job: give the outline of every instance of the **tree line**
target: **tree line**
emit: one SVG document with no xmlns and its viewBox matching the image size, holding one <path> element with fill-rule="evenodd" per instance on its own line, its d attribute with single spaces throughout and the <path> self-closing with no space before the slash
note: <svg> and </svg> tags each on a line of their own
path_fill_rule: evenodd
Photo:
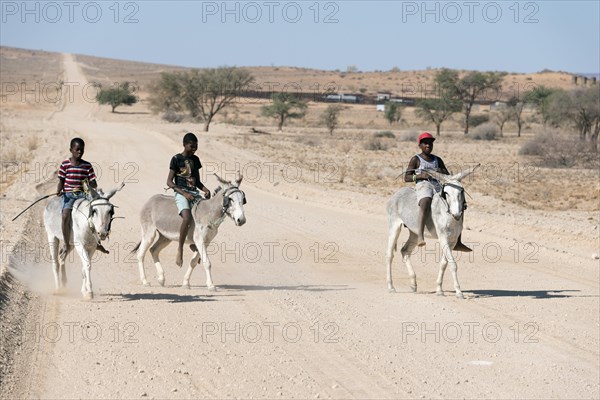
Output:
<svg viewBox="0 0 600 400">
<path fill-rule="evenodd" d="M 203 128 L 207 132 L 216 114 L 234 103 L 248 86 L 255 82 L 255 78 L 245 69 L 233 67 L 220 67 L 200 70 L 195 69 L 182 72 L 163 72 L 158 80 L 149 85 L 149 102 L 151 110 L 156 113 L 186 113 L 193 119 L 203 123 Z M 515 93 L 492 114 L 493 120 L 500 128 L 500 134 L 508 120 L 516 123 L 518 137 L 524 124 L 523 112 L 526 107 L 533 108 L 544 126 L 571 128 L 577 131 L 582 140 L 591 139 L 595 146 L 600 130 L 600 88 L 595 86 L 570 90 L 534 86 L 531 90 Z M 424 121 L 435 125 L 437 135 L 441 134 L 442 124 L 456 114 L 460 114 L 465 135 L 468 135 L 474 119 L 472 115 L 473 106 L 490 91 L 500 93 L 505 73 L 472 71 L 461 77 L 457 70 L 441 69 L 434 78 L 436 91 L 435 96 L 417 100 L 415 104 L 415 115 Z M 280 131 L 289 119 L 304 118 L 308 107 L 307 102 L 292 93 L 273 93 L 271 103 L 262 107 L 262 115 L 274 118 Z M 100 90 L 96 98 L 102 104 L 111 104 L 113 112 L 117 106 L 134 104 L 137 100 L 130 83 L 126 82 L 117 88 Z M 327 107 L 320 117 L 321 124 L 332 134 L 339 124 L 339 114 L 345 110 L 343 106 L 335 104 Z M 403 104 L 387 102 L 384 115 L 391 125 L 402 121 Z"/>
</svg>

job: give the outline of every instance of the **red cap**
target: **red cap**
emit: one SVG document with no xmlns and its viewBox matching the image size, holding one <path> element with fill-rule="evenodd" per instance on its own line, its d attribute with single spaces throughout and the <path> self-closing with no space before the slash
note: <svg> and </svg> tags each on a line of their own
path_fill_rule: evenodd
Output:
<svg viewBox="0 0 600 400">
<path fill-rule="evenodd" d="M 418 144 L 420 144 L 422 140 L 427 139 L 432 139 L 434 142 L 435 138 L 428 132 L 423 132 L 418 138 Z"/>
</svg>

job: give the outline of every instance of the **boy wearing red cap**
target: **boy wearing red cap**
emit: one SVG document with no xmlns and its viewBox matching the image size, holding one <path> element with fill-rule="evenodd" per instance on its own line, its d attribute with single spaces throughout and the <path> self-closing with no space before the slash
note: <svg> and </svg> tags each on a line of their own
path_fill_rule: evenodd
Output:
<svg viewBox="0 0 600 400">
<path fill-rule="evenodd" d="M 428 175 L 424 170 L 434 170 L 443 174 L 450 175 L 442 159 L 432 154 L 434 138 L 429 132 L 423 132 L 418 139 L 418 143 L 421 153 L 412 157 L 410 161 L 404 177 L 405 182 L 416 182 L 417 201 L 419 208 L 417 240 L 418 246 L 425 246 L 424 233 L 425 222 L 430 211 L 431 203 L 434 193 L 441 191 L 441 186 L 439 182 Z M 460 235 L 456 244 L 453 250 L 468 252 L 473 251 L 461 242 L 461 236 Z"/>
</svg>

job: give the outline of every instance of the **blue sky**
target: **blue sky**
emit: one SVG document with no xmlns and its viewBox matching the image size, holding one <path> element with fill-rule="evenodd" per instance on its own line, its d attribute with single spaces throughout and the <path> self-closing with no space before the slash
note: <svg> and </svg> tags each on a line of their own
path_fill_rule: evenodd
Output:
<svg viewBox="0 0 600 400">
<path fill-rule="evenodd" d="M 388 70 L 394 67 L 409 70 L 443 67 L 473 70 L 493 70 L 515 72 L 536 72 L 545 69 L 583 73 L 600 73 L 600 1 L 340 1 L 194 1 L 12 1 L 0 0 L 1 12 L 0 45 L 192 67 L 239 66 L 294 66 L 333 70 L 354 66 L 363 71 Z"/>
</svg>

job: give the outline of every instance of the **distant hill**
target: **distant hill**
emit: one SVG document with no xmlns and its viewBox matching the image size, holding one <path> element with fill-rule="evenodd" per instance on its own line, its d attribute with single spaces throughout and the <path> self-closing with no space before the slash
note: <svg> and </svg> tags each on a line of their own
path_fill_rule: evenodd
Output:
<svg viewBox="0 0 600 400">
<path fill-rule="evenodd" d="M 244 67 L 257 79 L 254 89 L 266 92 L 286 90 L 290 92 L 321 93 L 329 90 L 335 93 L 358 94 L 374 96 L 381 92 L 386 92 L 396 97 L 411 97 L 416 98 L 430 96 L 434 90 L 433 84 L 437 69 L 406 71 L 396 68 L 390 71 L 363 72 L 331 71 L 286 66 Z M 76 55 L 76 59 L 80 62 L 85 73 L 90 81 L 105 84 L 127 81 L 137 82 L 142 92 L 146 91 L 149 84 L 160 76 L 160 72 L 173 71 L 185 71 L 183 67 L 104 58 L 85 55 Z M 495 97 L 501 99 L 506 99 L 514 94 L 530 90 L 537 85 L 566 89 L 576 88 L 572 74 L 545 70 L 534 74 L 508 73 L 504 79 L 502 93 Z M 29 68 L 39 70 L 44 68 L 43 63 L 47 61 L 55 69 L 60 53 L 5 47 L 0 47 L 0 57 L 3 81 L 11 78 L 11 74 L 18 75 L 21 80 L 27 75 L 23 68 L 28 68 L 18 60 L 28 56 L 35 63 Z M 30 79 L 35 80 L 40 74 L 31 74 Z M 577 74 L 591 78 L 590 74 Z M 459 71 L 464 74 L 470 71 Z M 30 55 L 35 53 L 35 59 Z M 580 86 L 583 80 L 578 80 Z"/>
</svg>

